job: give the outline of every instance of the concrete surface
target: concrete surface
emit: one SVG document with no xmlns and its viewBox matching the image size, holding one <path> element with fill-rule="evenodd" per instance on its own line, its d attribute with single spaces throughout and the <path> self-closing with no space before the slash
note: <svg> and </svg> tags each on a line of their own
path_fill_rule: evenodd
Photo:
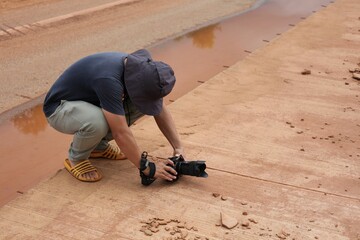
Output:
<svg viewBox="0 0 360 240">
<path fill-rule="evenodd" d="M 360 86 L 358 81 L 352 78 L 349 69 L 360 68 L 360 6 L 357 0 L 339 0 L 300 23 L 296 27 L 242 61 L 237 63 L 170 105 L 186 147 L 188 159 L 202 159 L 207 161 L 209 179 L 184 178 L 174 184 L 158 181 L 149 187 L 141 187 L 137 171 L 129 162 L 93 161 L 104 172 L 105 178 L 98 183 L 88 184 L 75 181 L 64 169 L 0 209 L 0 239 L 164 239 L 180 235 L 172 235 L 164 228 L 183 225 L 185 220 L 187 227 L 179 229 L 188 233 L 186 238 L 235 239 L 360 239 L 360 157 L 359 153 L 360 129 Z M 170 150 L 151 118 L 146 119 L 133 128 L 141 147 L 148 150 L 153 156 L 166 157 Z M 228 214 L 239 221 L 238 226 L 230 230 L 219 226 L 220 213 Z M 149 218 L 155 222 L 164 219 L 167 225 L 159 225 L 149 237 L 139 230 Z M 312 70 L 308 76 L 300 73 L 305 69 Z M 219 193 L 222 197 L 214 197 L 212 193 Z"/>
</svg>

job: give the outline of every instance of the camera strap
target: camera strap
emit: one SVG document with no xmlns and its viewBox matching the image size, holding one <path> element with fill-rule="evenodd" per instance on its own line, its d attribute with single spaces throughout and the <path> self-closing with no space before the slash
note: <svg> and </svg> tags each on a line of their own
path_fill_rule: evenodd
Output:
<svg viewBox="0 0 360 240">
<path fill-rule="evenodd" d="M 154 177 L 156 171 L 156 167 L 154 163 L 149 161 L 147 158 L 148 154 L 144 151 L 141 156 L 140 162 L 140 166 L 139 170 L 141 179 L 141 183 L 146 186 L 150 185 L 152 183 L 156 180 Z M 149 175 L 148 176 L 143 173 L 143 172 L 148 166 L 150 169 Z"/>
</svg>

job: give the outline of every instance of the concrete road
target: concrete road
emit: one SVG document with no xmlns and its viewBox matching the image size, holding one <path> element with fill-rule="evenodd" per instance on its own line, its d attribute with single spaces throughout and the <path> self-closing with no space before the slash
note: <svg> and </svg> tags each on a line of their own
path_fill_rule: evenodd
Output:
<svg viewBox="0 0 360 240">
<path fill-rule="evenodd" d="M 359 37 L 360 21 L 358 0 L 339 0 L 305 20 L 283 35 L 217 75 L 169 106 L 177 123 L 179 132 L 185 144 L 189 158 L 207 160 L 209 179 L 200 179 L 184 176 L 174 185 L 160 180 L 148 187 L 141 187 L 137 169 L 128 161 L 92 161 L 106 175 L 99 183 L 87 184 L 77 181 L 64 170 L 0 208 L 0 238 L 7 239 L 229 239 L 283 239 L 303 239 L 360 240 L 360 215 L 359 154 L 360 84 L 349 71 L 359 67 L 360 44 Z M 133 127 L 134 133 L 143 149 L 147 149 L 152 156 L 164 157 L 172 151 L 150 117 Z M 230 230 L 221 225 L 221 213 L 229 216 L 238 224 Z M 309 70 L 307 74 L 301 74 L 305 69 Z"/>
</svg>

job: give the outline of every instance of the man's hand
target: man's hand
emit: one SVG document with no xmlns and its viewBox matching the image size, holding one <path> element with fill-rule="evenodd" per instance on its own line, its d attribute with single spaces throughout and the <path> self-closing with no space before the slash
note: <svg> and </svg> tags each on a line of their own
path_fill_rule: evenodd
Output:
<svg viewBox="0 0 360 240">
<path fill-rule="evenodd" d="M 173 154 L 173 156 L 179 156 L 182 155 L 185 159 L 185 156 L 183 148 L 175 148 Z"/>
<path fill-rule="evenodd" d="M 171 160 L 167 159 L 168 160 L 163 160 L 154 162 L 156 167 L 156 169 L 154 177 L 156 179 L 158 178 L 163 179 L 168 181 L 172 181 L 175 179 L 176 179 L 177 172 L 173 169 L 174 165 L 174 164 Z M 150 172 L 150 169 L 148 168 L 144 170 L 143 173 L 148 176 Z M 167 166 L 170 165 L 172 166 Z"/>
</svg>

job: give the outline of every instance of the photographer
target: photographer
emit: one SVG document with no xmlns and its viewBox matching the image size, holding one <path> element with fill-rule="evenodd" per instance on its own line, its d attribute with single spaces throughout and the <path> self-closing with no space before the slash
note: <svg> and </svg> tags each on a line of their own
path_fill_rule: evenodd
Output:
<svg viewBox="0 0 360 240">
<path fill-rule="evenodd" d="M 46 96 L 43 109 L 49 123 L 52 127 L 60 132 L 73 135 L 73 140 L 70 145 L 68 158 L 64 162 L 65 168 L 78 180 L 89 182 L 99 181 L 102 177 L 101 172 L 90 163 L 89 158 L 104 158 L 118 160 L 127 158 L 140 170 L 142 176 L 147 176 L 151 179 L 161 178 L 170 181 L 176 179 L 177 172 L 173 169 L 174 163 L 170 160 L 155 163 L 147 161 L 146 156 L 139 148 L 129 127 L 138 119 L 145 114 L 154 116 L 157 125 L 174 149 L 173 155 L 183 155 L 183 148 L 172 117 L 163 102 L 163 97 L 170 93 L 176 81 L 173 71 L 169 65 L 158 61 L 153 61 L 147 50 L 142 49 L 130 54 L 115 52 L 110 52 L 94 54 L 81 59 L 70 66 L 57 80 L 50 89 Z M 107 143 L 113 138 L 118 146 Z"/>
</svg>

